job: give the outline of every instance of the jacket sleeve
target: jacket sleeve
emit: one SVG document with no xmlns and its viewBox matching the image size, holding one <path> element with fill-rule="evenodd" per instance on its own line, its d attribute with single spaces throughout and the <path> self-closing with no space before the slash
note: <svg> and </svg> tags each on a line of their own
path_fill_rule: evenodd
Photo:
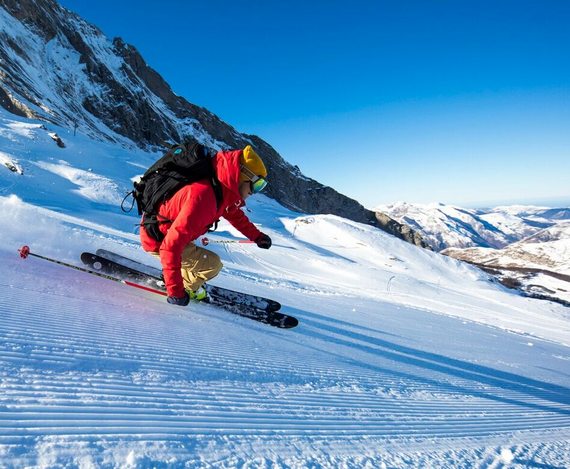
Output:
<svg viewBox="0 0 570 469">
<path fill-rule="evenodd" d="M 224 218 L 245 236 L 250 240 L 255 241 L 261 234 L 261 233 L 242 211 L 240 207 L 234 205 L 234 206 L 228 208 L 224 215 L 223 214 Z"/>
<path fill-rule="evenodd" d="M 181 272 L 181 257 L 185 247 L 208 229 L 211 214 L 215 214 L 216 210 L 215 198 L 211 188 L 195 186 L 186 199 L 181 201 L 182 207 L 179 213 L 168 230 L 159 250 L 167 292 L 169 296 L 180 297 L 184 296 L 184 287 Z"/>
</svg>

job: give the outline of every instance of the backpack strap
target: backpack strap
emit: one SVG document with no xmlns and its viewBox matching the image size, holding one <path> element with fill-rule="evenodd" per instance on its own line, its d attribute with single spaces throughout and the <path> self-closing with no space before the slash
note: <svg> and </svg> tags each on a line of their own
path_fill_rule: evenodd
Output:
<svg viewBox="0 0 570 469">
<path fill-rule="evenodd" d="M 219 221 L 219 219 L 213 223 L 213 224 L 208 227 L 208 232 L 211 233 L 216 231 L 218 227 Z"/>
<path fill-rule="evenodd" d="M 135 191 L 133 190 L 126 194 L 121 203 L 121 210 L 126 213 L 130 213 L 132 210 L 136 201 L 135 196 Z M 125 208 L 125 203 L 128 197 L 129 197 L 132 196 L 133 198 L 130 208 L 126 209 Z"/>
<path fill-rule="evenodd" d="M 214 174 L 211 179 L 211 184 L 215 194 L 216 200 L 216 205 L 218 209 L 221 205 L 223 198 L 223 192 L 221 184 L 218 179 L 216 174 Z M 218 227 L 219 219 L 218 219 L 208 228 L 208 232 L 212 232 L 216 231 Z"/>
<path fill-rule="evenodd" d="M 221 205 L 223 198 L 223 193 L 222 186 L 217 177 L 218 176 L 214 174 L 211 179 L 211 184 L 215 194 L 216 199 L 216 203 L 218 210 Z"/>
</svg>

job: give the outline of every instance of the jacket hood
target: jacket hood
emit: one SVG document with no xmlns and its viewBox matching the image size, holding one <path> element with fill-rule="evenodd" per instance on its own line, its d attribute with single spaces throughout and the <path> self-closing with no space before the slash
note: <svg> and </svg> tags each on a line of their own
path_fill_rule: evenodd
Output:
<svg viewBox="0 0 570 469">
<path fill-rule="evenodd" d="M 241 199 L 241 196 L 239 191 L 240 163 L 240 156 L 243 150 L 234 150 L 230 151 L 221 151 L 216 154 L 213 163 L 219 182 L 227 189 Z"/>
</svg>

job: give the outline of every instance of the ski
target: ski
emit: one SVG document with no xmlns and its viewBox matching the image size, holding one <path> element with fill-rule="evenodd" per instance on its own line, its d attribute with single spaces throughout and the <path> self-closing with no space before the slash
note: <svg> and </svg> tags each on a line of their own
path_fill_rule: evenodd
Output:
<svg viewBox="0 0 570 469">
<path fill-rule="evenodd" d="M 96 249 L 96 255 L 103 257 L 107 259 L 130 269 L 146 274 L 151 277 L 154 277 L 158 279 L 162 279 L 162 270 L 142 263 L 129 258 L 108 250 L 102 249 Z"/>
<path fill-rule="evenodd" d="M 247 297 L 260 298 L 238 292 L 208 285 L 207 287 L 209 298 L 203 302 L 222 308 L 231 313 L 279 328 L 292 328 L 298 325 L 298 319 L 269 308 L 274 306 L 261 297 L 264 302 L 240 302 L 235 299 L 242 300 Z M 85 252 L 81 254 L 81 261 L 95 271 L 121 279 L 139 285 L 152 291 L 157 291 L 164 295 L 166 294 L 162 279 L 137 270 L 131 267 L 126 267 L 119 263 L 96 254 Z M 260 308 L 255 305 L 262 304 L 265 308 Z M 221 289 L 222 294 L 218 294 Z M 279 307 L 279 303 L 275 302 Z"/>
<path fill-rule="evenodd" d="M 29 246 L 25 245 L 18 249 L 21 259 L 26 259 L 30 256 L 34 257 L 60 265 L 66 267 L 102 278 L 147 291 L 164 296 L 166 296 L 166 292 L 163 290 L 157 289 L 142 285 L 123 279 L 116 278 L 110 275 L 97 271 L 84 268 L 55 259 L 38 254 L 30 250 Z"/>
<path fill-rule="evenodd" d="M 164 286 L 161 270 L 151 266 L 144 264 L 108 250 L 98 249 L 95 255 L 106 259 L 117 264 L 108 267 L 121 275 L 129 277 L 135 281 L 140 281 L 146 284 L 155 285 L 158 289 Z M 205 287 L 210 297 L 223 302 L 244 304 L 249 306 L 268 311 L 277 311 L 281 308 L 281 304 L 274 300 L 217 286 L 206 284 Z"/>
</svg>

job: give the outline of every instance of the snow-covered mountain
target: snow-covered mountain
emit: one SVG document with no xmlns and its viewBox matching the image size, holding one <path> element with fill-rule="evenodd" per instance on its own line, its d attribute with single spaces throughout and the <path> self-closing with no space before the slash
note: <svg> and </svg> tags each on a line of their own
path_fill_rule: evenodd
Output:
<svg viewBox="0 0 570 469">
<path fill-rule="evenodd" d="M 543 230 L 527 238 L 501 249 L 485 248 L 470 248 L 462 249 L 450 248 L 442 251 L 443 254 L 484 267 L 488 271 L 496 273 L 503 282 L 520 288 L 529 293 L 542 296 L 546 298 L 558 298 L 570 305 L 570 222 L 565 221 Z"/>
<path fill-rule="evenodd" d="M 368 225 L 331 215 L 308 215 L 290 211 L 266 196 L 254 196 L 247 215 L 275 241 L 269 252 L 247 244 L 210 244 L 226 265 L 214 284 L 271 297 L 283 303 L 283 311 L 300 319 L 298 328 L 280 331 L 197 303 L 185 308 L 170 306 L 160 297 L 35 258 L 19 259 L 17 248 L 27 243 L 35 253 L 78 265 L 80 252 L 105 248 L 157 267 L 156 260 L 141 251 L 135 230 L 138 219 L 117 210 L 123 191 L 129 184 L 123 168 L 144 166 L 150 157 L 146 152 L 94 139 L 71 130 L 0 112 L 0 145 L 4 166 L 0 168 L 0 212 L 5 220 L 0 243 L 0 452 L 2 467 L 404 467 L 488 467 L 532 465 L 563 467 L 570 465 L 570 381 L 568 374 L 570 331 L 567 307 L 515 295 L 477 268 L 405 242 Z M 236 240 L 240 235 L 227 223 L 210 240 Z M 65 146 L 56 145 L 56 134 Z"/>
<path fill-rule="evenodd" d="M 507 285 L 518 288 L 530 294 L 565 302 L 570 301 L 570 280 L 568 276 L 570 263 L 570 209 L 527 206 L 501 206 L 490 209 L 468 209 L 442 204 L 421 205 L 400 202 L 378 208 L 400 222 L 412 226 L 430 246 L 444 254 L 485 268 Z"/>
<path fill-rule="evenodd" d="M 570 220 L 570 209 L 527 206 L 501 206 L 490 209 L 468 209 L 440 203 L 434 204 L 413 204 L 402 202 L 380 206 L 375 210 L 384 212 L 401 223 L 407 224 L 422 235 L 423 239 L 437 252 L 447 248 L 460 248 L 477 247 L 502 248 L 510 244 L 521 240 L 563 221 Z"/>
<path fill-rule="evenodd" d="M 501 206 L 486 210 L 480 210 L 482 219 L 501 230 L 509 238 L 510 242 L 517 242 L 556 225 L 570 220 L 570 208 L 557 208 L 529 206 L 512 205 L 514 206 Z M 502 247 L 500 246 L 490 246 L 493 247 Z"/>
<path fill-rule="evenodd" d="M 207 110 L 174 93 L 158 72 L 148 65 L 135 47 L 118 38 L 110 40 L 96 27 L 51 0 L 3 0 L 0 4 L 0 106 L 15 115 L 44 122 L 48 128 L 57 127 L 71 130 L 94 138 L 128 147 L 147 150 L 155 160 L 162 141 L 177 142 L 191 138 L 217 150 L 221 148 L 242 148 L 251 143 L 269 168 L 270 179 L 267 194 L 289 208 L 307 213 L 330 213 L 373 225 L 418 245 L 423 245 L 421 238 L 407 227 L 367 209 L 357 202 L 303 175 L 298 168 L 288 163 L 266 142 L 257 136 L 242 134 Z M 131 170 L 129 177 L 136 176 Z"/>
<path fill-rule="evenodd" d="M 455 257 L 461 256 L 466 258 L 468 252 L 472 256 L 468 260 L 491 267 L 514 267 L 538 269 L 548 269 L 554 272 L 570 275 L 570 222 L 565 222 L 540 231 L 536 234 L 506 247 L 502 249 L 480 248 L 456 249 L 452 248 L 442 251 L 445 254 Z"/>
<path fill-rule="evenodd" d="M 475 245 L 494 246 L 508 244 L 504 234 L 494 226 L 487 223 L 479 217 L 477 211 L 441 204 L 434 204 L 424 205 L 399 202 L 393 204 L 377 207 L 376 210 L 386 213 L 391 217 L 410 226 L 422 234 L 423 239 L 434 249 L 438 251 L 450 246 L 459 247 L 466 247 Z"/>
</svg>

